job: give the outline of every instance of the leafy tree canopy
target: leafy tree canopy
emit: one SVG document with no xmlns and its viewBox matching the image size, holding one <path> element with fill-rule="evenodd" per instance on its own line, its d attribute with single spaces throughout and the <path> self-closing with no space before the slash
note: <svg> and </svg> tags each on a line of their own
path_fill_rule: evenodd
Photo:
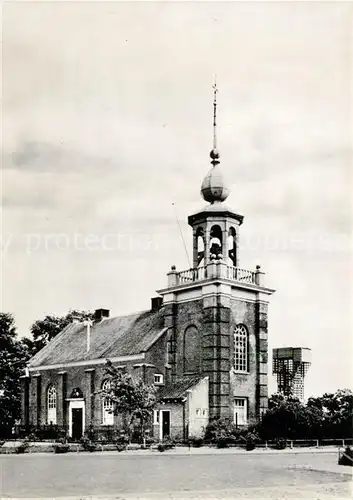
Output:
<svg viewBox="0 0 353 500">
<path fill-rule="evenodd" d="M 104 397 L 108 397 L 113 402 L 113 410 L 114 414 L 121 414 L 130 421 L 128 425 L 129 427 L 135 418 L 139 418 L 141 427 L 141 431 L 143 431 L 144 425 L 150 418 L 157 401 L 156 394 L 156 390 L 155 386 L 146 384 L 140 379 L 135 379 L 120 369 L 115 367 L 108 359 L 106 369 L 109 382 L 108 387 L 100 392 Z"/>
<path fill-rule="evenodd" d="M 311 438 L 346 438 L 351 436 L 352 432 L 352 424 L 353 392 L 347 389 L 343 389 L 331 394 L 324 394 L 323 396 L 309 399 L 306 405 L 303 404 L 297 399 L 279 394 L 272 395 L 269 399 L 269 410 L 264 414 L 261 422 L 258 428 L 260 433 L 265 439 L 286 438 L 296 439 Z"/>
<path fill-rule="evenodd" d="M 58 334 L 75 319 L 81 321 L 93 319 L 93 314 L 91 311 L 71 310 L 64 316 L 47 315 L 44 319 L 38 320 L 34 323 L 32 325 L 30 329 L 33 339 L 32 344 L 29 340 L 29 347 L 32 351 L 33 355 L 44 347 Z"/>
<path fill-rule="evenodd" d="M 20 417 L 20 408 L 21 404 L 20 393 L 20 377 L 23 373 L 24 368 L 30 356 L 30 352 L 24 339 L 18 340 L 17 335 L 16 328 L 14 319 L 11 314 L 5 313 L 0 313 L 0 432 L 4 433 L 6 429 L 12 426 L 15 420 Z"/>
<path fill-rule="evenodd" d="M 299 399 L 291 396 L 287 396 L 280 393 L 276 393 L 272 395 L 271 395 L 268 402 L 268 407 L 270 410 L 274 408 L 278 408 L 280 406 L 284 404 L 291 403 L 299 403 Z"/>
</svg>

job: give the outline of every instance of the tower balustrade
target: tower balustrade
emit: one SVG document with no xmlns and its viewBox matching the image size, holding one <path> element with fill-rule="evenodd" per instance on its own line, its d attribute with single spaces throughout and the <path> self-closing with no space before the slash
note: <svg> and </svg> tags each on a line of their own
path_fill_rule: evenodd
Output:
<svg viewBox="0 0 353 500">
<path fill-rule="evenodd" d="M 217 261 L 213 260 L 208 265 L 179 271 L 176 270 L 175 266 L 172 266 L 171 270 L 168 274 L 168 287 L 172 287 L 206 280 L 219 278 L 236 282 L 250 284 L 260 286 L 264 286 L 263 281 L 263 277 L 264 273 L 260 271 L 260 266 L 257 266 L 255 271 L 245 269 L 228 265 L 223 261 Z"/>
</svg>

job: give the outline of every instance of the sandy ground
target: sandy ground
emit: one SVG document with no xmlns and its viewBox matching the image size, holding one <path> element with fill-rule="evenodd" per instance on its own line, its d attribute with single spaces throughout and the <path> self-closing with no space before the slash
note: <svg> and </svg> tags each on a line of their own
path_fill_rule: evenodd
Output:
<svg viewBox="0 0 353 500">
<path fill-rule="evenodd" d="M 114 499 L 140 500 L 163 499 L 223 499 L 238 498 L 311 499 L 352 498 L 352 467 L 337 466 L 337 450 L 324 452 L 301 450 L 274 452 L 263 450 L 244 452 L 240 450 L 208 450 L 207 449 L 173 450 L 164 453 L 142 452 L 71 453 L 64 455 L 45 454 L 7 455 L 0 456 L 0 498 L 19 498 Z"/>
</svg>

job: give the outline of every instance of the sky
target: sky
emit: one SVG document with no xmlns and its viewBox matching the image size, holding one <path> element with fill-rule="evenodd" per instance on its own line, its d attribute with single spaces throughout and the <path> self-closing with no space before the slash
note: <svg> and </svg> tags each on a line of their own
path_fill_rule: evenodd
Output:
<svg viewBox="0 0 353 500">
<path fill-rule="evenodd" d="M 178 226 L 178 221 L 190 255 L 192 251 L 191 231 L 186 217 L 206 205 L 200 196 L 200 184 L 210 167 L 208 154 L 212 144 L 212 84 L 215 73 L 218 81 L 218 140 L 222 168 L 231 191 L 227 204 L 245 217 L 240 234 L 240 267 L 253 270 L 258 263 L 266 273 L 266 286 L 276 289 L 269 307 L 269 347 L 300 346 L 312 348 L 312 365 L 306 378 L 306 396 L 353 386 L 352 351 L 352 89 L 352 5 L 345 2 L 15 2 L 3 4 L 2 93 L 2 278 L 1 311 L 13 313 L 20 335 L 27 335 L 31 324 L 48 314 L 65 314 L 70 309 L 109 308 L 113 316 L 150 308 L 150 298 L 167 283 L 166 273 L 174 263 L 180 271 L 190 267 Z M 270 390 L 275 391 L 274 380 L 271 376 Z"/>
</svg>

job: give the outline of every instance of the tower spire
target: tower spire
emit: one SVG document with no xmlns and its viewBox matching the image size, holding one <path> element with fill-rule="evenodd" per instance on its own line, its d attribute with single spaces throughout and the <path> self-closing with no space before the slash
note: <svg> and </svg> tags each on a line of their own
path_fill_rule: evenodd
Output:
<svg viewBox="0 0 353 500">
<path fill-rule="evenodd" d="M 220 155 L 217 148 L 217 94 L 218 90 L 215 77 L 213 87 L 213 146 L 210 155 L 212 167 L 203 180 L 201 187 L 201 191 L 202 197 L 213 205 L 215 203 L 222 202 L 229 196 L 229 190 L 224 181 L 223 176 L 218 165 L 220 163 L 219 159 Z"/>
<path fill-rule="evenodd" d="M 218 87 L 217 89 L 216 74 L 214 78 L 213 91 L 213 147 L 210 153 L 211 160 L 211 164 L 214 166 L 220 163 L 219 160 L 219 153 L 217 149 L 217 97 Z"/>
</svg>

